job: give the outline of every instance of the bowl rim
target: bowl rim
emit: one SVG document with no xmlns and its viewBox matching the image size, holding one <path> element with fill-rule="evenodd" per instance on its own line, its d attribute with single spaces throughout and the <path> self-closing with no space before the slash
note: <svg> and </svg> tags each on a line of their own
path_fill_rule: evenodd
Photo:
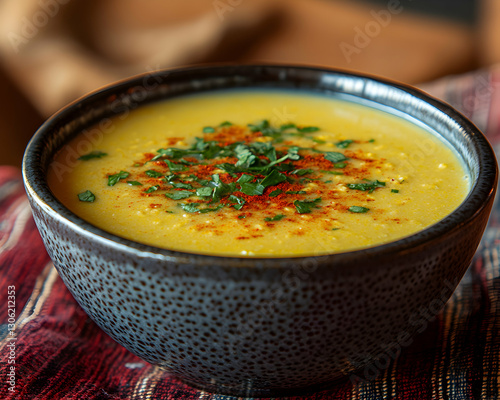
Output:
<svg viewBox="0 0 500 400">
<path fill-rule="evenodd" d="M 52 217 L 91 240 L 96 240 L 125 254 L 129 253 L 138 256 L 198 265 L 206 265 L 215 262 L 220 266 L 251 266 L 264 262 L 266 267 L 281 267 L 297 261 L 313 258 L 320 264 L 341 264 L 368 257 L 386 256 L 401 252 L 410 253 L 421 246 L 435 241 L 439 242 L 443 237 L 456 232 L 480 215 L 488 205 L 495 194 L 498 177 L 498 168 L 494 151 L 486 138 L 474 124 L 458 111 L 449 105 L 412 86 L 373 75 L 340 69 L 291 64 L 261 63 L 257 64 L 206 64 L 186 67 L 163 69 L 140 74 L 109 84 L 75 100 L 55 113 L 44 122 L 35 133 L 26 148 L 22 165 L 23 181 L 29 198 Z M 469 193 L 459 207 L 439 221 L 406 237 L 378 245 L 336 253 L 298 256 L 265 256 L 257 257 L 222 255 L 199 253 L 166 249 L 133 241 L 103 230 L 82 219 L 64 206 L 51 192 L 40 164 L 45 139 L 65 121 L 74 120 L 71 115 L 87 109 L 100 100 L 138 86 L 147 77 L 156 77 L 163 76 L 169 79 L 192 74 L 235 72 L 243 73 L 252 70 L 279 70 L 310 72 L 326 75 L 330 74 L 369 81 L 400 90 L 425 103 L 449 117 L 464 130 L 472 140 L 479 159 L 478 178 L 472 185 Z M 229 86 L 221 89 L 233 88 Z"/>
</svg>

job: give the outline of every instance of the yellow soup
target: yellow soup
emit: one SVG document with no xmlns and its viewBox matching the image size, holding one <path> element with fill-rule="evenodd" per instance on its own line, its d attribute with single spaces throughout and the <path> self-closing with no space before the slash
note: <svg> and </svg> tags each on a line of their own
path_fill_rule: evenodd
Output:
<svg viewBox="0 0 500 400">
<path fill-rule="evenodd" d="M 82 133 L 58 153 L 49 170 L 49 185 L 58 199 L 80 217 L 109 232 L 139 242 L 168 249 L 197 253 L 233 256 L 295 256 L 334 253 L 381 244 L 407 236 L 439 221 L 460 205 L 469 191 L 469 179 L 461 163 L 451 149 L 429 132 L 407 121 L 375 109 L 325 97 L 278 91 L 228 91 L 180 98 L 144 106 L 115 118 Z"/>
</svg>

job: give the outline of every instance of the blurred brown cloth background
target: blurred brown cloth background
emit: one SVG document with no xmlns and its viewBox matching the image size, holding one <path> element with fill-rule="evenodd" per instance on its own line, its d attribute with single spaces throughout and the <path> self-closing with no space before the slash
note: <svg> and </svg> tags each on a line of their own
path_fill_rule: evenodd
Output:
<svg viewBox="0 0 500 400">
<path fill-rule="evenodd" d="M 468 71 L 500 61 L 500 2 L 496 0 L 478 1 L 479 12 L 475 25 L 411 12 L 406 7 L 411 0 L 392 0 L 374 3 L 348 0 L 176 0 L 109 0 L 104 2 L 95 0 L 0 0 L 0 164 L 19 165 L 25 145 L 42 121 L 60 108 L 79 97 L 100 87 L 126 77 L 158 69 L 212 62 L 257 62 L 294 63 L 348 69 L 377 75 L 411 84 L 428 81 L 446 75 Z"/>
</svg>

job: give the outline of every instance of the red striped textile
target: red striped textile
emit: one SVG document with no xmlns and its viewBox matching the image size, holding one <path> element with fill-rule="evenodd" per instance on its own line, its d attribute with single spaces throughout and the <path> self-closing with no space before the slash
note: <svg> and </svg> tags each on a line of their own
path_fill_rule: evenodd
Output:
<svg viewBox="0 0 500 400">
<path fill-rule="evenodd" d="M 66 289 L 50 261 L 34 224 L 18 170 L 8 167 L 0 167 L 0 374 L 0 399 L 186 399 L 223 400 L 231 397 L 206 393 L 186 386 L 163 371 L 144 362 L 113 341 L 88 318 Z M 500 208 L 498 204 L 494 209 L 490 224 L 471 267 L 443 311 L 436 315 L 431 307 L 419 311 L 422 332 L 385 368 L 354 375 L 331 388 L 308 396 L 288 398 L 293 400 L 354 399 L 364 400 L 373 399 L 500 399 L 500 377 L 500 275 Z M 444 79 L 427 85 L 423 88 L 451 103 L 475 121 L 487 134 L 495 148 L 500 150 L 500 69 L 492 69 Z M 15 305 L 9 301 L 15 292 Z"/>
</svg>

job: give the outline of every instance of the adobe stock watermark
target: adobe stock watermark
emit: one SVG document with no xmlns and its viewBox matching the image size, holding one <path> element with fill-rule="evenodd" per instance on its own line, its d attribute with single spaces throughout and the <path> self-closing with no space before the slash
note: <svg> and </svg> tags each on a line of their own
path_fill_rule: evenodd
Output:
<svg viewBox="0 0 500 400">
<path fill-rule="evenodd" d="M 61 151 L 62 157 L 52 162 L 49 168 L 54 172 L 58 182 L 62 182 L 64 175 L 71 172 L 80 162 L 79 158 L 84 155 L 98 148 L 102 141 L 104 136 L 114 131 L 116 125 L 113 118 L 120 120 L 127 118 L 131 111 L 139 107 L 142 102 L 147 98 L 148 93 L 156 89 L 163 82 L 163 77 L 152 73 L 156 70 L 148 66 L 146 71 L 150 71 L 142 79 L 141 84 L 132 88 L 126 93 L 122 93 L 114 98 L 109 105 L 109 112 L 116 116 L 111 118 L 108 117 L 100 119 L 99 122 L 90 128 L 82 130 L 79 137 L 79 140 L 72 144 L 66 145 Z"/>
<path fill-rule="evenodd" d="M 225 19 L 225 15 L 234 11 L 236 7 L 237 7 L 244 1 L 242 0 L 214 0 L 212 3 L 216 13 L 218 16 L 221 22 Z"/>
<path fill-rule="evenodd" d="M 30 40 L 37 36 L 39 34 L 40 30 L 47 26 L 51 19 L 55 17 L 60 12 L 61 6 L 65 5 L 72 0 L 39 0 L 38 5 L 38 9 L 32 16 L 30 20 L 28 17 L 23 17 L 20 22 L 20 28 L 19 32 L 9 32 L 8 37 L 9 41 L 16 54 L 20 51 L 21 47 L 28 44 Z"/>
<path fill-rule="evenodd" d="M 16 290 L 15 286 L 11 285 L 7 287 L 7 329 L 8 329 L 6 350 L 8 354 L 6 359 L 9 366 L 6 379 L 6 384 L 7 382 L 9 392 L 14 393 L 16 389 L 16 331 L 15 333 L 16 325 Z"/>
<path fill-rule="evenodd" d="M 344 56 L 348 63 L 352 62 L 352 57 L 361 53 L 363 49 L 369 46 L 373 39 L 379 35 L 391 22 L 393 16 L 401 13 L 404 9 L 404 8 L 400 0 L 389 0 L 385 9 L 377 10 L 379 11 L 372 10 L 370 11 L 371 19 L 362 28 L 358 26 L 354 26 L 354 35 L 352 43 L 345 42 L 341 42 L 339 46 Z"/>
<path fill-rule="evenodd" d="M 362 383 L 375 380 L 381 372 L 385 370 L 390 366 L 391 362 L 397 359 L 403 349 L 410 346 L 414 341 L 411 333 L 406 330 L 401 330 L 392 342 L 386 343 L 380 345 L 380 353 L 376 356 L 376 360 L 367 364 L 364 362 L 354 362 L 351 364 L 362 369 L 357 372 L 361 375 L 354 373 L 349 376 L 351 382 L 356 385 Z M 427 306 L 423 306 L 409 317 L 408 322 L 414 335 L 422 333 L 426 330 L 430 322 L 434 321 L 445 305 L 449 298 L 450 298 L 459 282 L 457 278 L 452 282 L 446 279 L 444 282 L 444 286 L 439 295 L 439 296 L 430 301 Z M 369 357 L 361 355 L 358 359 L 363 359 L 367 362 Z"/>
</svg>

